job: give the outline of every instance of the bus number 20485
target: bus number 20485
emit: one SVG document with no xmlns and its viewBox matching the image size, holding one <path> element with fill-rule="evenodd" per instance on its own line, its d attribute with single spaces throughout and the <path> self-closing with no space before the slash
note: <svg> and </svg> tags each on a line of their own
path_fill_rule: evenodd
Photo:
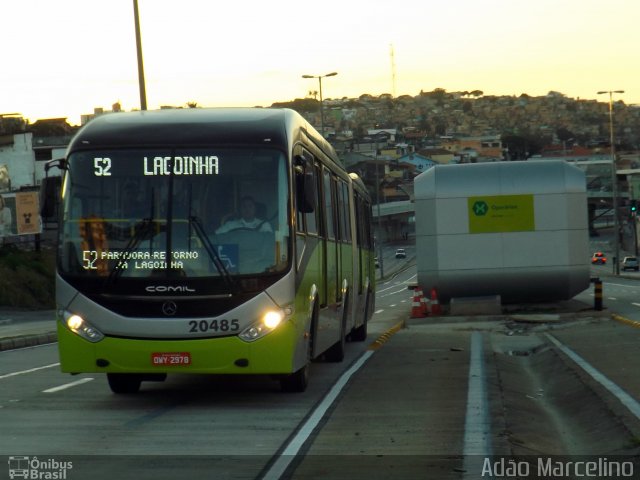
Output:
<svg viewBox="0 0 640 480">
<path fill-rule="evenodd" d="M 230 320 L 224 319 L 219 320 L 215 319 L 210 321 L 205 320 L 195 321 L 190 321 L 189 324 L 190 328 L 189 333 L 208 332 L 235 332 L 239 330 L 239 319 L 234 319 Z"/>
</svg>

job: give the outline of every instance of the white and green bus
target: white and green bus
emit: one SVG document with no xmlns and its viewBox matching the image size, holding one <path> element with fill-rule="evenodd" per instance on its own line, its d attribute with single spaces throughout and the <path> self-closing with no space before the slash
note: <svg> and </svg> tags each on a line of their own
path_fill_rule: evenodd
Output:
<svg viewBox="0 0 640 480">
<path fill-rule="evenodd" d="M 284 391 L 303 391 L 307 386 L 311 360 L 342 361 L 347 340 L 364 342 L 374 305 L 375 278 L 370 198 L 360 178 L 345 171 L 332 147 L 296 112 L 284 109 L 180 109 L 108 114 L 90 121 L 73 139 L 60 166 L 63 172 L 56 287 L 58 314 L 58 338 L 62 372 L 104 372 L 114 393 L 134 393 L 144 380 L 162 380 L 173 373 L 242 374 L 267 374 L 279 380 Z M 251 219 L 242 207 L 250 200 L 254 207 Z"/>
</svg>

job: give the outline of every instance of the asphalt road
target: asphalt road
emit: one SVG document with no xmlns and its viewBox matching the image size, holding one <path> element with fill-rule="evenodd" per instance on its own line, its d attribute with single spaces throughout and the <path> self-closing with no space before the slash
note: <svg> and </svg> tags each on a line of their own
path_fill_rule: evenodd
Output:
<svg viewBox="0 0 640 480">
<path fill-rule="evenodd" d="M 482 460 L 497 455 L 572 455 L 621 459 L 637 458 L 640 435 L 640 383 L 635 365 L 640 345 L 640 329 L 632 324 L 611 320 L 610 311 L 594 312 L 588 309 L 594 298 L 584 291 L 568 310 L 480 317 L 440 317 L 410 318 L 412 296 L 407 287 L 415 282 L 415 267 L 411 265 L 412 251 L 405 262 L 388 259 L 388 272 L 395 271 L 378 285 L 375 312 L 366 342 L 347 344 L 347 358 L 340 364 L 317 362 L 312 365 L 310 389 L 300 394 L 282 394 L 276 381 L 260 377 L 219 378 L 206 376 L 170 376 L 165 383 L 144 383 L 139 395 L 112 395 L 102 374 L 71 376 L 58 372 L 56 344 L 0 352 L 0 478 L 9 478 L 10 467 L 20 466 L 21 457 L 30 459 L 43 474 L 66 469 L 66 479 L 103 478 L 181 478 L 252 479 L 256 478 L 339 479 L 482 478 Z M 632 315 L 640 288 L 632 278 L 606 278 L 606 306 Z"/>
</svg>

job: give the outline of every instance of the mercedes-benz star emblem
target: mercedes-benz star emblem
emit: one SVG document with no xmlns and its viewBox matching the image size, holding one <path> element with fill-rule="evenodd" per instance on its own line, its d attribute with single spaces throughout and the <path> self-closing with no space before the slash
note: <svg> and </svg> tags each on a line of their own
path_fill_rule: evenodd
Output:
<svg viewBox="0 0 640 480">
<path fill-rule="evenodd" d="M 172 316 L 176 314 L 177 310 L 177 306 L 175 302 L 171 301 L 167 301 L 163 303 L 162 308 L 163 313 L 167 316 Z"/>
</svg>

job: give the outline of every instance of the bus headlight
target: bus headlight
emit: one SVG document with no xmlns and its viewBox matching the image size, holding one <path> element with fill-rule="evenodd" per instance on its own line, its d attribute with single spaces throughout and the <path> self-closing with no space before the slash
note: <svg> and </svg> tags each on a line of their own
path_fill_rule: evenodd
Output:
<svg viewBox="0 0 640 480">
<path fill-rule="evenodd" d="M 64 323 L 69 330 L 89 341 L 93 343 L 98 342 L 104 338 L 104 334 L 85 320 L 82 316 L 68 312 L 63 312 L 63 319 Z"/>
<path fill-rule="evenodd" d="M 239 337 L 245 341 L 251 342 L 261 338 L 275 329 L 281 324 L 285 317 L 285 313 L 281 310 L 270 310 L 265 312 L 260 319 L 248 327 L 239 334 Z"/>
</svg>

